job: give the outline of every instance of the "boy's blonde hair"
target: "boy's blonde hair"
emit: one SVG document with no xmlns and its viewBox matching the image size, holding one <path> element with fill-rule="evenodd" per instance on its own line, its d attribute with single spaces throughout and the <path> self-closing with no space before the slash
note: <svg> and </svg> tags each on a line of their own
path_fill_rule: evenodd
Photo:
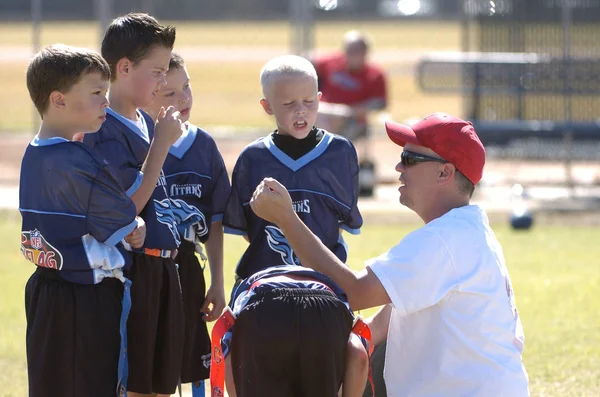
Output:
<svg viewBox="0 0 600 397">
<path fill-rule="evenodd" d="M 314 79 L 316 86 L 318 83 L 317 73 L 312 63 L 308 59 L 294 55 L 286 55 L 278 57 L 272 59 L 265 64 L 261 71 L 260 78 L 263 94 L 265 94 L 268 88 L 273 82 L 282 77 L 297 76 L 305 76 Z"/>
</svg>

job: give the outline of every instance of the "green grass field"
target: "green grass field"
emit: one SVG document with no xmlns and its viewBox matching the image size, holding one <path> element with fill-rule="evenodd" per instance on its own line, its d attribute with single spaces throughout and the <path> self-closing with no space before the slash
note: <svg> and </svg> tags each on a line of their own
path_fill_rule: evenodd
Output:
<svg viewBox="0 0 600 397">
<path fill-rule="evenodd" d="M 528 233 L 514 233 L 503 225 L 496 227 L 497 236 L 503 245 L 526 335 L 524 361 L 530 376 L 531 396 L 582 397 L 598 396 L 600 388 L 600 268 L 598 260 L 600 256 L 600 229 L 588 227 L 539 226 Z M 24 286 L 34 266 L 22 259 L 19 250 L 19 216 L 15 213 L 1 212 L 0 217 L 0 251 L 4 253 L 0 273 L 0 397 L 22 397 L 26 395 L 27 378 L 24 346 L 25 330 L 24 307 Z M 350 264 L 354 269 L 362 266 L 363 261 L 384 251 L 419 225 L 412 224 L 396 226 L 373 225 L 364 227 L 361 235 L 346 238 L 350 248 Z M 226 289 L 231 289 L 233 268 L 246 244 L 240 237 L 227 236 L 226 241 Z"/>
<path fill-rule="evenodd" d="M 188 61 L 195 97 L 191 121 L 202 126 L 227 125 L 238 127 L 258 127 L 271 128 L 271 123 L 258 104 L 260 98 L 259 73 L 264 60 L 276 55 L 290 52 L 291 29 L 288 22 L 204 22 L 200 23 L 172 22 L 178 29 L 176 46 L 194 57 Z M 456 51 L 460 45 L 460 30 L 458 25 L 453 23 L 409 22 L 318 22 L 315 29 L 315 47 L 318 51 L 339 48 L 343 32 L 352 29 L 360 29 L 372 36 L 374 48 L 373 55 L 384 54 L 381 64 L 389 74 L 390 105 L 388 112 L 398 121 L 413 117 L 421 117 L 434 111 L 443 111 L 455 114 L 462 114 L 460 97 L 451 95 L 439 96 L 425 95 L 419 91 L 411 71 L 416 51 Z M 31 52 L 32 30 L 28 23 L 3 23 L 0 27 L 0 50 L 7 55 L 0 58 L 0 85 L 3 89 L 0 106 L 9 117 L 0 118 L 0 131 L 32 133 L 35 116 L 25 85 L 25 72 Z M 47 23 L 42 25 L 41 42 L 42 46 L 58 42 L 99 49 L 100 30 L 94 23 Z"/>
</svg>

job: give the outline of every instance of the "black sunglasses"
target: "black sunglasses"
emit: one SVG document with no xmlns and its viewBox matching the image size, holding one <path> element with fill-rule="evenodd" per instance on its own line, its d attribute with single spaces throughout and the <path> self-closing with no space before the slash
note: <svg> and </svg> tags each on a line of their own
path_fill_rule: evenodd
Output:
<svg viewBox="0 0 600 397">
<path fill-rule="evenodd" d="M 401 161 L 402 165 L 406 167 L 414 165 L 425 162 L 431 162 L 448 163 L 448 161 L 438 158 L 418 153 L 404 150 L 401 154 Z"/>
</svg>

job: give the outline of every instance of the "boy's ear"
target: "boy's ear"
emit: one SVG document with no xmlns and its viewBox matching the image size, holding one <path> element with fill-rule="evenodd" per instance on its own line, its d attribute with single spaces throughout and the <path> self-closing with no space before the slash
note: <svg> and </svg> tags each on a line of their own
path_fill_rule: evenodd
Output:
<svg viewBox="0 0 600 397">
<path fill-rule="evenodd" d="M 51 92 L 49 98 L 49 106 L 53 107 L 59 110 L 63 110 L 66 106 L 64 94 L 59 91 L 54 90 L 56 91 Z"/>
<path fill-rule="evenodd" d="M 317 95 L 318 100 L 320 101 L 322 97 L 322 92 L 319 91 Z"/>
<path fill-rule="evenodd" d="M 260 103 L 262 106 L 265 112 L 269 115 L 273 115 L 273 111 L 267 99 L 266 98 L 262 98 L 260 101 Z"/>
<path fill-rule="evenodd" d="M 133 63 L 127 58 L 121 58 L 117 63 L 116 68 L 116 72 L 118 76 L 126 75 L 130 73 L 133 67 Z"/>
</svg>

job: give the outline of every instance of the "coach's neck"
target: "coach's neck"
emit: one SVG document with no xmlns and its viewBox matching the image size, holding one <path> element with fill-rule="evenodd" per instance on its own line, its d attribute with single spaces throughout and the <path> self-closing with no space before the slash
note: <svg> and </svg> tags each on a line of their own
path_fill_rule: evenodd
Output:
<svg viewBox="0 0 600 397">
<path fill-rule="evenodd" d="M 470 197 L 467 196 L 458 192 L 446 192 L 443 194 L 439 194 L 435 199 L 430 201 L 426 206 L 414 210 L 417 214 L 426 224 L 444 215 L 454 209 L 469 205 L 470 203 Z"/>
</svg>

